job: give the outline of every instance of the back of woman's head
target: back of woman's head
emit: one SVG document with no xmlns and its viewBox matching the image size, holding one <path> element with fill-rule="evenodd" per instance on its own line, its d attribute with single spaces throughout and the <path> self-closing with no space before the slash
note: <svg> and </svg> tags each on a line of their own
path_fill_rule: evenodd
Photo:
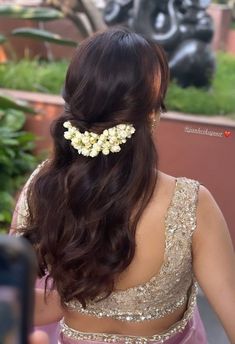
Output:
<svg viewBox="0 0 235 344">
<path fill-rule="evenodd" d="M 168 79 L 168 69 L 165 56 L 160 47 L 146 39 L 125 29 L 113 29 L 100 33 L 82 42 L 75 54 L 68 69 L 64 88 L 65 110 L 61 117 L 54 122 L 52 128 L 52 135 L 54 142 L 54 153 L 31 184 L 28 194 L 29 215 L 26 227 L 23 231 L 36 246 L 41 269 L 48 269 L 64 302 L 76 298 L 83 304 L 101 295 L 105 297 L 112 292 L 116 276 L 124 270 L 132 261 L 135 251 L 135 232 L 138 221 L 153 193 L 157 178 L 158 159 L 151 132 L 150 113 L 164 107 L 164 100 Z M 136 132 L 121 145 L 121 151 L 105 155 L 101 152 L 95 157 L 85 156 L 79 153 L 64 136 L 65 129 L 62 124 L 67 120 L 82 133 L 86 131 L 101 134 L 104 130 L 120 124 L 132 124 Z"/>
</svg>

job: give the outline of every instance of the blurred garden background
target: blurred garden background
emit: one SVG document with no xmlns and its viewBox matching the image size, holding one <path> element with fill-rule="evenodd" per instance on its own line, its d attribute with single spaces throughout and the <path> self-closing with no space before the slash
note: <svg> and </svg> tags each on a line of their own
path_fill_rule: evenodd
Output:
<svg viewBox="0 0 235 344">
<path fill-rule="evenodd" d="M 77 44 L 96 31 L 104 29 L 106 25 L 103 19 L 103 11 L 108 2 L 104 0 L 74 0 L 68 1 L 44 0 L 16 0 L 14 1 L 0 1 L 0 231 L 8 231 L 11 222 L 12 212 L 18 195 L 21 188 L 28 176 L 38 163 L 47 157 L 50 150 L 49 126 L 54 117 L 60 114 L 63 105 L 62 94 L 64 78 L 69 61 Z M 214 26 L 214 35 L 211 46 L 216 58 L 215 73 L 209 87 L 199 88 L 192 86 L 182 88 L 175 79 L 171 80 L 166 102 L 167 108 L 169 112 L 200 116 L 210 116 L 210 118 L 224 118 L 235 121 L 235 1 L 212 1 L 207 10 L 213 18 Z"/>
</svg>

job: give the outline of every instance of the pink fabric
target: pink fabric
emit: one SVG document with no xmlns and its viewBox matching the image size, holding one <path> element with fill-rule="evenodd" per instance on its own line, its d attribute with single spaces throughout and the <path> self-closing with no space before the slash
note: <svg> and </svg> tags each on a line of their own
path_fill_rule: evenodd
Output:
<svg viewBox="0 0 235 344">
<path fill-rule="evenodd" d="M 169 339 L 163 342 L 166 344 L 208 344 L 206 333 L 201 319 L 200 316 L 197 306 L 196 305 L 195 310 L 193 316 L 188 323 L 186 327 L 183 332 L 179 333 L 178 333 Z M 76 340 L 70 339 L 66 337 L 61 334 L 60 337 L 60 343 L 63 344 L 105 344 L 105 342 L 97 341 Z M 156 342 L 152 342 L 150 343 L 157 344 L 161 344 L 159 343 L 161 342 L 157 341 Z M 123 344 L 123 342 L 120 342 L 120 344 Z"/>
<path fill-rule="evenodd" d="M 58 343 L 59 331 L 59 323 L 52 323 L 52 324 L 41 326 L 39 326 L 35 327 L 35 330 L 41 330 L 47 333 L 49 337 L 49 343 L 52 344 L 56 344 Z M 42 277 L 44 278 L 38 279 L 36 281 L 36 288 L 43 289 L 44 289 L 45 285 L 45 280 L 46 276 Z"/>
</svg>

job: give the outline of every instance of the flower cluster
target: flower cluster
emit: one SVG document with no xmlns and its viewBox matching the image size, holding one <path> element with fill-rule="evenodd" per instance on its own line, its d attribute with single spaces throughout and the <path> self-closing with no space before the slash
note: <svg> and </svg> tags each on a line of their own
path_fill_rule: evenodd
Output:
<svg viewBox="0 0 235 344">
<path fill-rule="evenodd" d="M 127 138 L 131 138 L 135 131 L 134 125 L 130 124 L 119 124 L 111 128 L 104 130 L 100 135 L 93 132 L 86 131 L 82 133 L 67 120 L 63 125 L 67 130 L 64 134 L 65 139 L 70 140 L 72 146 L 79 152 L 77 153 L 85 156 L 96 157 L 101 151 L 103 155 L 108 155 L 110 152 L 115 153 L 121 151 L 120 145 L 126 142 Z"/>
</svg>

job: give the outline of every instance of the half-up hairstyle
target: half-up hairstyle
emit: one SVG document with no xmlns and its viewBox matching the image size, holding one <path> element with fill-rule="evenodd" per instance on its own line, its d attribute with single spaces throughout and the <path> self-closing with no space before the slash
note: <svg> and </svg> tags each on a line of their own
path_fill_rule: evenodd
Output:
<svg viewBox="0 0 235 344">
<path fill-rule="evenodd" d="M 65 111 L 53 124 L 51 131 L 54 144 L 54 151 L 52 156 L 43 166 L 29 187 L 28 194 L 29 213 L 26 226 L 22 230 L 36 248 L 41 271 L 49 273 L 60 295 L 63 303 L 75 298 L 85 307 L 87 301 L 96 299 L 97 296 L 106 298 L 114 289 L 116 277 L 128 267 L 135 255 L 135 235 L 137 224 L 153 193 L 157 179 L 158 157 L 151 132 L 150 115 L 154 110 L 164 109 L 164 98 L 168 81 L 168 68 L 165 55 L 159 46 L 139 35 L 122 28 L 114 28 L 87 39 L 81 43 L 72 60 L 67 72 L 64 89 Z M 120 152 L 107 155 L 100 154 L 94 158 L 84 156 L 79 154 L 64 137 L 64 129 L 63 124 L 66 120 L 83 132 L 87 130 L 100 134 L 104 129 L 120 124 L 131 123 L 135 128 L 135 133 L 122 147 Z"/>
</svg>

